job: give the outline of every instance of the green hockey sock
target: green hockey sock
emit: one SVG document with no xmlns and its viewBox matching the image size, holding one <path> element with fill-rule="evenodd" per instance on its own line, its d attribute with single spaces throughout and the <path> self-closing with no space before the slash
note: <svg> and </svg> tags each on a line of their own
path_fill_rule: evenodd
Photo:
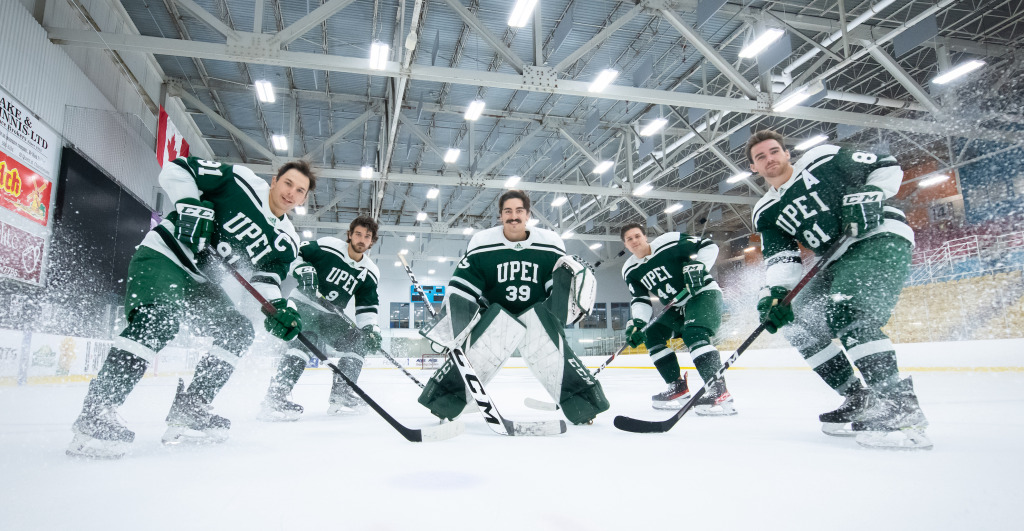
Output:
<svg viewBox="0 0 1024 531">
<path fill-rule="evenodd" d="M 234 366 L 208 353 L 198 362 L 193 379 L 186 393 L 198 397 L 205 405 L 211 403 L 230 377 L 234 370 Z"/>
<path fill-rule="evenodd" d="M 284 355 L 278 365 L 277 372 L 271 381 L 270 387 L 267 394 L 279 397 L 284 397 L 290 393 L 301 376 L 306 366 L 306 360 L 292 355 Z"/>
<path fill-rule="evenodd" d="M 654 365 L 665 382 L 670 383 L 679 379 L 681 375 L 678 358 L 675 352 L 667 348 L 662 345 L 661 348 L 652 349 L 651 356 Z"/>
<path fill-rule="evenodd" d="M 694 364 L 703 381 L 707 382 L 713 380 L 715 375 L 722 365 L 719 351 L 713 347 L 708 346 L 697 351 L 696 355 L 693 359 Z"/>
<path fill-rule="evenodd" d="M 129 394 L 144 375 L 148 364 L 145 360 L 126 351 L 112 347 L 97 376 L 90 384 L 85 403 L 89 405 L 118 407 L 123 404 Z"/>
</svg>

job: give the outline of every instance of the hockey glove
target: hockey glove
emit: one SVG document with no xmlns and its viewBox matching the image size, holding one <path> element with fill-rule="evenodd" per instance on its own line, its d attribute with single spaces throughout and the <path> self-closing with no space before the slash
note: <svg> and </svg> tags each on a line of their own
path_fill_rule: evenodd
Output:
<svg viewBox="0 0 1024 531">
<path fill-rule="evenodd" d="M 691 296 L 695 295 L 698 291 L 707 285 L 706 278 L 707 271 L 704 264 L 699 262 L 693 262 L 683 266 L 682 271 L 683 279 L 686 290 Z"/>
<path fill-rule="evenodd" d="M 762 297 L 757 304 L 757 308 L 762 322 L 765 323 L 765 328 L 768 332 L 773 334 L 787 324 L 793 322 L 794 318 L 794 313 L 791 305 L 781 303 L 790 290 L 780 286 L 771 286 L 773 287 L 763 289 L 761 293 Z"/>
<path fill-rule="evenodd" d="M 191 249 L 194 254 L 205 248 L 212 235 L 214 227 L 214 215 L 213 204 L 208 201 L 200 201 L 194 198 L 185 198 L 176 202 L 177 220 L 175 224 L 175 238 Z"/>
<path fill-rule="evenodd" d="M 303 293 L 312 298 L 316 298 L 319 283 L 317 271 L 313 265 L 307 262 L 303 262 L 293 269 L 293 275 L 298 282 L 297 288 Z"/>
<path fill-rule="evenodd" d="M 878 227 L 883 221 L 883 207 L 884 193 L 879 187 L 867 185 L 852 193 L 847 194 L 843 197 L 841 217 L 845 233 L 853 237 L 862 236 Z"/>
<path fill-rule="evenodd" d="M 293 302 L 286 299 L 280 298 L 269 301 L 277 311 L 274 315 L 268 315 L 265 320 L 265 326 L 266 330 L 275 336 L 285 341 L 290 341 L 296 337 L 302 330 L 301 318 L 299 313 Z"/>
<path fill-rule="evenodd" d="M 647 325 L 646 321 L 634 318 L 628 321 L 625 331 L 627 344 L 632 348 L 636 348 L 645 343 L 647 339 L 646 335 L 644 331 Z"/>
<path fill-rule="evenodd" d="M 382 335 L 379 326 L 371 324 L 372 325 L 367 325 L 362 328 L 363 336 L 363 345 L 365 349 L 372 352 L 376 352 L 380 349 L 382 341 Z"/>
</svg>

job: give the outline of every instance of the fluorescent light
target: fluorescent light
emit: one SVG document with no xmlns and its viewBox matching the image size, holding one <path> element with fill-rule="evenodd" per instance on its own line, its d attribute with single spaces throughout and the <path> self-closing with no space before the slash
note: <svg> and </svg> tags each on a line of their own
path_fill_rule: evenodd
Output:
<svg viewBox="0 0 1024 531">
<path fill-rule="evenodd" d="M 752 173 L 748 171 L 742 171 L 726 179 L 726 182 L 732 184 L 740 181 L 752 175 Z"/>
<path fill-rule="evenodd" d="M 753 246 L 748 246 L 750 247 L 747 247 L 743 250 L 745 253 L 750 252 L 752 252 L 757 249 Z"/>
<path fill-rule="evenodd" d="M 563 232 L 560 236 L 563 239 L 567 239 L 575 235 L 574 231 L 570 229 Z"/>
<path fill-rule="evenodd" d="M 978 60 L 972 60 L 958 66 L 947 72 L 939 75 L 932 80 L 932 83 L 937 84 L 946 84 L 968 73 L 980 68 L 986 64 L 984 61 Z"/>
<path fill-rule="evenodd" d="M 429 271 L 428 269 L 428 274 L 431 275 L 435 274 L 436 270 L 432 269 L 430 269 Z"/>
<path fill-rule="evenodd" d="M 537 225 L 539 223 L 539 219 L 533 218 L 531 218 L 527 223 L 527 225 L 532 227 L 533 226 Z"/>
<path fill-rule="evenodd" d="M 374 41 L 371 46 L 370 61 L 370 68 L 376 70 L 383 70 L 386 68 L 389 55 L 389 45 L 379 41 Z"/>
<path fill-rule="evenodd" d="M 550 203 L 554 207 L 558 207 L 562 205 L 567 201 L 567 197 L 565 196 L 558 196 Z"/>
<path fill-rule="evenodd" d="M 603 244 L 601 243 L 594 243 L 589 246 L 589 249 L 594 250 L 595 250 L 603 246 Z"/>
<path fill-rule="evenodd" d="M 264 80 L 255 81 L 255 86 L 258 98 L 260 102 L 269 103 L 275 102 L 275 95 L 273 87 L 269 81 Z"/>
<path fill-rule="evenodd" d="M 785 97 L 774 105 L 773 106 L 773 110 L 777 112 L 783 112 L 801 103 L 809 98 L 811 94 L 809 92 L 806 87 L 804 87 Z"/>
<path fill-rule="evenodd" d="M 605 172 L 613 166 L 614 162 L 610 160 L 604 160 L 594 167 L 593 172 L 597 174 L 601 174 Z"/>
<path fill-rule="evenodd" d="M 464 118 L 470 121 L 474 121 L 480 118 L 481 114 L 485 107 L 485 102 L 482 100 L 475 100 L 470 103 L 466 110 L 464 114 Z"/>
<path fill-rule="evenodd" d="M 918 187 L 928 187 L 936 185 L 941 183 L 949 179 L 949 176 L 944 174 L 941 174 L 923 179 L 918 182 Z"/>
<path fill-rule="evenodd" d="M 360 170 L 360 174 L 362 179 L 372 179 L 374 170 L 372 166 L 363 166 Z"/>
<path fill-rule="evenodd" d="M 286 137 L 282 135 L 272 135 L 272 143 L 274 148 L 279 151 L 284 151 L 288 149 L 288 145 Z"/>
<path fill-rule="evenodd" d="M 427 219 L 427 213 L 423 212 L 419 212 L 416 217 L 417 221 L 423 221 Z M 413 240 L 408 240 L 411 241 Z"/>
<path fill-rule="evenodd" d="M 676 212 L 682 209 L 683 205 L 679 203 L 676 203 L 664 209 L 664 213 L 671 214 Z"/>
<path fill-rule="evenodd" d="M 521 177 L 517 175 L 513 175 L 508 178 L 504 184 L 504 188 L 512 188 L 521 181 Z"/>
<path fill-rule="evenodd" d="M 397 267 L 401 266 L 401 262 L 399 261 L 395 261 L 394 264 L 395 267 Z"/>
<path fill-rule="evenodd" d="M 592 82 L 588 88 L 588 92 L 592 92 L 597 93 L 601 92 L 617 77 L 619 73 L 617 70 L 608 68 L 599 73 L 596 79 Z"/>
<path fill-rule="evenodd" d="M 648 183 L 644 183 L 635 188 L 632 193 L 637 196 L 644 195 L 648 193 L 653 190 L 653 185 Z"/>
<path fill-rule="evenodd" d="M 429 189 L 426 195 L 427 200 L 428 199 L 432 199 L 436 198 L 439 194 L 439 188 L 433 188 Z"/>
<path fill-rule="evenodd" d="M 463 234 L 465 235 L 469 235 L 473 234 L 474 230 L 472 227 L 467 227 L 463 229 Z"/>
<path fill-rule="evenodd" d="M 822 134 L 813 137 L 797 145 L 794 149 L 798 151 L 803 151 L 809 148 L 827 140 L 829 136 Z"/>
<path fill-rule="evenodd" d="M 651 136 L 659 131 L 667 125 L 668 120 L 664 118 L 658 118 L 653 121 L 639 131 L 640 136 Z"/>
<path fill-rule="evenodd" d="M 302 234 L 304 238 L 311 238 L 313 235 L 312 231 L 310 230 L 304 230 Z"/>
<path fill-rule="evenodd" d="M 744 58 L 751 58 L 756 56 L 774 42 L 784 35 L 784 30 L 777 28 L 769 28 L 740 50 L 739 57 Z"/>
<path fill-rule="evenodd" d="M 517 1 L 508 19 L 508 25 L 512 27 L 524 27 L 529 21 L 538 0 L 517 0 Z"/>
<path fill-rule="evenodd" d="M 438 258 L 438 262 L 441 263 L 445 262 L 446 261 L 446 257 L 442 256 Z"/>
<path fill-rule="evenodd" d="M 307 211 L 306 207 L 304 206 L 296 206 L 294 210 L 296 215 L 306 215 Z"/>
<path fill-rule="evenodd" d="M 446 153 L 443 159 L 445 163 L 453 163 L 457 161 L 460 155 L 461 150 L 456 148 L 449 148 Z"/>
<path fill-rule="evenodd" d="M 409 234 L 411 235 L 407 235 L 405 239 L 408 242 L 414 242 L 417 236 Z"/>
<path fill-rule="evenodd" d="M 409 249 L 401 249 L 399 252 L 399 254 L 403 255 L 407 255 L 409 251 L 407 250 Z"/>
</svg>

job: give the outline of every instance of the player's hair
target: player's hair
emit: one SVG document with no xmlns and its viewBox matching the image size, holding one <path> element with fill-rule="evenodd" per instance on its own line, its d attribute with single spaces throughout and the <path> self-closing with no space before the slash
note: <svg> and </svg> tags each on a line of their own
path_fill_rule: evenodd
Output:
<svg viewBox="0 0 1024 531">
<path fill-rule="evenodd" d="M 499 214 L 503 209 L 503 203 L 509 199 L 517 198 L 521 200 L 525 209 L 529 212 L 531 207 L 530 200 L 526 193 L 521 190 L 509 190 L 501 195 L 499 199 Z"/>
<path fill-rule="evenodd" d="M 756 132 L 747 140 L 745 148 L 745 153 L 749 163 L 753 163 L 751 152 L 754 146 L 764 141 L 771 140 L 776 140 L 784 151 L 785 149 L 785 140 L 783 135 L 774 130 L 760 130 Z"/>
<path fill-rule="evenodd" d="M 301 158 L 284 164 L 278 169 L 275 178 L 279 178 L 288 171 L 293 169 L 298 171 L 307 177 L 309 181 L 309 185 L 307 193 L 315 191 L 317 176 L 309 163 Z"/>
<path fill-rule="evenodd" d="M 379 226 L 376 220 L 369 216 L 365 215 L 361 215 L 354 219 L 350 224 L 348 235 L 357 227 L 363 227 L 370 231 L 372 234 L 371 244 L 375 243 L 378 239 L 378 232 Z M 350 238 L 347 238 L 347 242 L 350 242 Z"/>
<path fill-rule="evenodd" d="M 640 229 L 646 235 L 646 230 L 644 226 L 636 222 L 632 222 L 622 227 L 620 231 L 620 238 L 624 243 L 625 235 L 628 231 L 634 229 Z"/>
</svg>

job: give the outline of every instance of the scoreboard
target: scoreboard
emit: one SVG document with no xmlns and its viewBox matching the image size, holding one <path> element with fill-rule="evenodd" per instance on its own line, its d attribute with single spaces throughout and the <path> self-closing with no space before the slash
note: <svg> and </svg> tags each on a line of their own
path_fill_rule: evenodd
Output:
<svg viewBox="0 0 1024 531">
<path fill-rule="evenodd" d="M 422 286 L 423 291 L 427 296 L 431 304 L 439 304 L 443 302 L 445 293 L 445 285 L 440 285 L 438 286 Z M 415 285 L 410 286 L 411 303 L 424 302 L 416 289 Z"/>
</svg>

